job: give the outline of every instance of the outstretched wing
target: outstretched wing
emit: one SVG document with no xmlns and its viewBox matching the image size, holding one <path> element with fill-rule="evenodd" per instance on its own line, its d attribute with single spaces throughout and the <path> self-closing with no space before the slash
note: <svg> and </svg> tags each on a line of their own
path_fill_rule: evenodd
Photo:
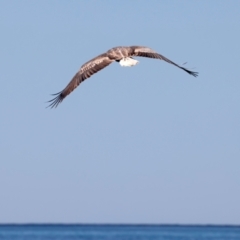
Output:
<svg viewBox="0 0 240 240">
<path fill-rule="evenodd" d="M 180 68 L 190 74 L 196 77 L 198 76 L 198 72 L 194 72 L 187 69 L 178 65 L 167 58 L 151 49 L 146 47 L 135 46 L 131 47 L 133 50 L 134 54 L 132 55 L 137 56 L 152 58 L 163 60 L 169 63 L 174 65 L 179 68 Z"/>
<path fill-rule="evenodd" d="M 114 61 L 110 60 L 106 54 L 102 54 L 89 61 L 83 65 L 82 66 L 69 83 L 61 92 L 52 95 L 57 95 L 56 97 L 49 101 L 47 101 L 51 103 L 48 107 L 54 108 L 52 107 L 57 107 L 60 102 L 76 88 L 77 88 L 79 84 L 89 77 L 107 66 Z"/>
</svg>

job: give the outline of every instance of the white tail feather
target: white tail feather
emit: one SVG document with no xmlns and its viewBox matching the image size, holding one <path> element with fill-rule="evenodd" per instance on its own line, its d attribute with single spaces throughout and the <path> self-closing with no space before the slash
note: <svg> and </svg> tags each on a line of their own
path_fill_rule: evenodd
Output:
<svg viewBox="0 0 240 240">
<path fill-rule="evenodd" d="M 126 57 L 128 58 L 124 58 L 120 60 L 119 64 L 122 66 L 126 67 L 130 67 L 135 65 L 139 63 L 140 62 L 132 58 Z"/>
</svg>

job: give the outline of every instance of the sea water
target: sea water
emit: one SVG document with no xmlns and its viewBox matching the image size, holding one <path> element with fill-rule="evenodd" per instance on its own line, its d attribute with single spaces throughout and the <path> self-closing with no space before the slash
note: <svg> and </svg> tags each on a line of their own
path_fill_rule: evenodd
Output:
<svg viewBox="0 0 240 240">
<path fill-rule="evenodd" d="M 240 226 L 192 226 L 170 225 L 105 225 L 63 224 L 28 224 L 22 225 L 4 224 L 0 226 L 0 240 L 74 240 L 80 239 L 85 240 L 114 240 L 112 239 L 123 240 L 240 240 Z"/>
</svg>

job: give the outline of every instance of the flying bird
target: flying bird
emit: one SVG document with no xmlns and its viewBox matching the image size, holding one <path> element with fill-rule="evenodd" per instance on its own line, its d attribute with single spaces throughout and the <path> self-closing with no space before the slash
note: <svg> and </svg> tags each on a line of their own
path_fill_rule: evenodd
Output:
<svg viewBox="0 0 240 240">
<path fill-rule="evenodd" d="M 163 60 L 169 63 L 174 65 L 179 68 L 196 77 L 198 76 L 198 72 L 194 72 L 187 69 L 178 65 L 162 55 L 147 47 L 141 46 L 135 46 L 125 47 L 121 46 L 119 47 L 115 47 L 100 55 L 96 57 L 82 65 L 80 69 L 75 75 L 66 87 L 61 91 L 52 95 L 56 95 L 52 100 L 48 101 L 51 104 L 47 107 L 57 107 L 59 103 L 61 103 L 65 97 L 71 93 L 81 83 L 86 79 L 90 77 L 97 72 L 101 70 L 109 65 L 113 62 L 119 62 L 120 66 L 128 67 L 136 65 L 139 61 L 133 59 L 133 56 L 145 57 Z"/>
</svg>

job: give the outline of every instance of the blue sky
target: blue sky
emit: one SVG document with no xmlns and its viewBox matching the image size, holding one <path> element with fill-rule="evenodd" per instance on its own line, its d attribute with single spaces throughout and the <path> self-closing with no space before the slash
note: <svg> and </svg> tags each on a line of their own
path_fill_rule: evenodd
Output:
<svg viewBox="0 0 240 240">
<path fill-rule="evenodd" d="M 239 47 L 240 1 L 48 1 L 0 1 L 0 18 L 1 42 L 0 46 L 1 112 L 0 138 L 1 144 L 0 190 L 0 223 L 52 222 L 71 223 L 153 223 L 208 224 L 240 224 L 240 98 Z M 150 47 L 179 64 L 187 62 L 187 67 L 199 73 L 199 77 L 195 78 L 163 61 L 139 58 L 140 64 L 131 68 L 122 68 L 116 62 L 84 82 L 54 110 L 45 108 L 52 94 L 63 89 L 83 63 L 113 47 L 120 45 L 142 45 Z"/>
</svg>

